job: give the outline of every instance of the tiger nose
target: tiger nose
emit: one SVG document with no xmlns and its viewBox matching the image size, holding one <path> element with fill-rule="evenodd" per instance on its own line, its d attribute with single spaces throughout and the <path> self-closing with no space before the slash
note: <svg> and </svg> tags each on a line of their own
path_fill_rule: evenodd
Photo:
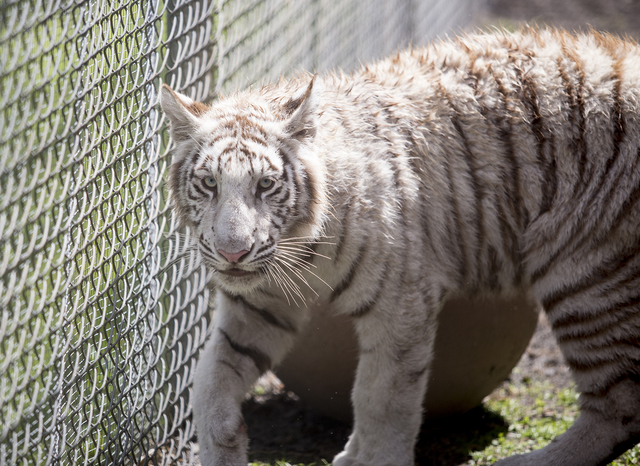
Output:
<svg viewBox="0 0 640 466">
<path fill-rule="evenodd" d="M 221 249 L 219 249 L 216 251 L 226 258 L 228 262 L 233 263 L 237 263 L 244 256 L 250 251 L 247 250 L 242 250 L 238 252 L 234 253 L 230 253 L 225 251 Z"/>
</svg>

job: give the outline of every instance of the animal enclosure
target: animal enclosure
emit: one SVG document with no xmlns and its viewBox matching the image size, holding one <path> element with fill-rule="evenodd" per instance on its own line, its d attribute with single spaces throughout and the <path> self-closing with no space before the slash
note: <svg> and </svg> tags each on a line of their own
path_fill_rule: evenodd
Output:
<svg viewBox="0 0 640 466">
<path fill-rule="evenodd" d="M 0 465 L 97 465 L 190 464 L 194 461 L 188 446 L 195 433 L 191 419 L 190 390 L 196 358 L 209 330 L 207 274 L 189 240 L 189 230 L 181 229 L 171 213 L 163 182 L 171 156 L 171 142 L 158 103 L 158 90 L 163 82 L 197 100 L 211 101 L 217 94 L 304 69 L 318 71 L 339 66 L 346 70 L 412 42 L 453 30 L 468 21 L 479 2 L 472 0 L 104 0 L 8 1 L 0 4 Z"/>
</svg>

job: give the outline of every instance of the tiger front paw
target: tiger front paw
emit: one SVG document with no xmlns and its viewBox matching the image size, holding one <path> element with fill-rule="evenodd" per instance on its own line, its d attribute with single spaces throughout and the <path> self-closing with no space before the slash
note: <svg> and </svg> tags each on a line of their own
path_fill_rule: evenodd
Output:
<svg viewBox="0 0 640 466">
<path fill-rule="evenodd" d="M 349 456 L 347 452 L 343 451 L 337 455 L 334 459 L 332 463 L 333 466 L 369 466 L 359 461 L 357 458 Z"/>
<path fill-rule="evenodd" d="M 196 415 L 197 432 L 200 451 L 200 459 L 202 466 L 246 466 L 248 461 L 247 456 L 248 444 L 247 427 L 240 413 L 239 412 L 226 416 L 214 416 L 204 419 Z"/>
</svg>

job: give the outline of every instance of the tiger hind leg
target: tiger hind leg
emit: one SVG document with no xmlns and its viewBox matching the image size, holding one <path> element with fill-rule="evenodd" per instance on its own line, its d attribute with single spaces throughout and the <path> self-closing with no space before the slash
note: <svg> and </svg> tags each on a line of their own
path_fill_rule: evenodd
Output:
<svg viewBox="0 0 640 466">
<path fill-rule="evenodd" d="M 580 393 L 581 414 L 572 427 L 555 439 L 546 447 L 528 454 L 516 456 L 497 462 L 502 466 L 522 466 L 529 465 L 586 466 L 605 465 L 640 441 L 640 338 L 640 301 L 631 289 L 626 294 L 618 288 L 615 299 L 603 295 L 600 289 L 587 289 L 569 296 L 558 297 L 543 303 L 556 338 L 571 370 Z"/>
</svg>

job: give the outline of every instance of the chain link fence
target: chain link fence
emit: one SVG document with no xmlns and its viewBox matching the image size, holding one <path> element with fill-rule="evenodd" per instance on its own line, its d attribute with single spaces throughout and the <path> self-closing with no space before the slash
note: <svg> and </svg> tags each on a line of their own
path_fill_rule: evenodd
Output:
<svg viewBox="0 0 640 466">
<path fill-rule="evenodd" d="M 442 34 L 469 21 L 479 0 L 34 0 L 0 0 L 0 465 L 96 465 L 193 464 L 190 445 L 195 433 L 191 419 L 190 390 L 195 362 L 210 327 L 208 276 L 189 240 L 189 231 L 180 228 L 170 210 L 162 179 L 170 160 L 171 142 L 157 104 L 159 86 L 164 82 L 197 100 L 211 100 L 215 94 L 286 75 L 298 69 L 321 70 L 337 66 L 347 69 L 429 35 Z"/>
</svg>

